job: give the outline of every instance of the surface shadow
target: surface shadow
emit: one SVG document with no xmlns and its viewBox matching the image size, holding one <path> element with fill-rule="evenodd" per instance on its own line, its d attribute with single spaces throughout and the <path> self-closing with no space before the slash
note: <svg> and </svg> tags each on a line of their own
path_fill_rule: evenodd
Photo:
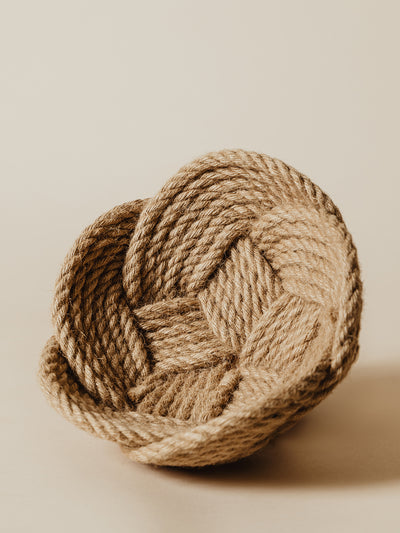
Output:
<svg viewBox="0 0 400 533">
<path fill-rule="evenodd" d="M 358 485 L 400 480 L 400 366 L 369 368 L 360 368 L 356 366 L 345 380 L 316 408 L 303 419 L 299 424 L 261 451 L 248 458 L 231 464 L 196 469 L 160 468 L 164 475 L 183 478 L 187 481 L 204 482 L 212 484 L 281 486 L 306 485 L 336 486 Z"/>
</svg>

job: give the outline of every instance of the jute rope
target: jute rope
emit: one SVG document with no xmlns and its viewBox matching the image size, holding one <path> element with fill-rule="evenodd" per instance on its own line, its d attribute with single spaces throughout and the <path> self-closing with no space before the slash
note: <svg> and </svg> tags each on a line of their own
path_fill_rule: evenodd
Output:
<svg viewBox="0 0 400 533">
<path fill-rule="evenodd" d="M 276 159 L 253 152 L 226 150 L 206 155 L 185 166 L 152 199 L 132 201 L 110 210 L 82 233 L 65 260 L 56 287 L 53 310 L 55 333 L 43 350 L 39 373 L 42 386 L 53 407 L 77 426 L 100 437 L 117 442 L 132 460 L 160 465 L 199 466 L 230 461 L 249 455 L 294 423 L 323 399 L 346 374 L 357 356 L 362 292 L 356 249 L 339 212 L 328 196 L 298 171 Z"/>
</svg>

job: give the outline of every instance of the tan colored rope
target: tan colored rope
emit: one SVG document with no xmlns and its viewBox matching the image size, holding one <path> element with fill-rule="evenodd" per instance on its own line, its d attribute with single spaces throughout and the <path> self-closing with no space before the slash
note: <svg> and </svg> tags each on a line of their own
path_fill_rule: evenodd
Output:
<svg viewBox="0 0 400 533">
<path fill-rule="evenodd" d="M 362 292 L 356 249 L 339 212 L 328 196 L 302 174 L 280 161 L 258 153 L 239 150 L 226 150 L 206 155 L 185 166 L 152 199 L 129 202 L 110 210 L 82 233 L 65 260 L 56 288 L 53 310 L 55 333 L 43 350 L 39 373 L 42 386 L 53 406 L 71 422 L 97 436 L 117 442 L 132 460 L 161 465 L 196 466 L 232 461 L 252 453 L 287 428 L 321 401 L 346 374 L 357 356 Z"/>
</svg>

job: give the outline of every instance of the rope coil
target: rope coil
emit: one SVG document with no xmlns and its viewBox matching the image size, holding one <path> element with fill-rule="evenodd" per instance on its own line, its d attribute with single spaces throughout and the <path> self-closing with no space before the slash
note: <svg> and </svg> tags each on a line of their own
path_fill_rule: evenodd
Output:
<svg viewBox="0 0 400 533">
<path fill-rule="evenodd" d="M 65 259 L 56 287 L 53 308 L 54 336 L 47 342 L 41 357 L 39 373 L 41 385 L 52 405 L 73 424 L 102 438 L 117 442 L 132 460 L 159 465 L 200 466 L 231 461 L 249 455 L 290 426 L 324 398 L 347 373 L 358 353 L 362 290 L 356 250 L 336 205 L 314 183 L 291 167 L 269 156 L 242 150 L 223 150 L 198 158 L 171 178 L 154 198 L 125 203 L 104 214 L 82 233 Z"/>
</svg>

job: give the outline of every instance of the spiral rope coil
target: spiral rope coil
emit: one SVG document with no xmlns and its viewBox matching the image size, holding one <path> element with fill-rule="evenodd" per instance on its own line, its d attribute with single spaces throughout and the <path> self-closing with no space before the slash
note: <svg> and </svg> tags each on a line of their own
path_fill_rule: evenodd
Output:
<svg viewBox="0 0 400 533">
<path fill-rule="evenodd" d="M 200 466 L 231 461 L 249 455 L 289 427 L 324 398 L 347 373 L 358 353 L 362 292 L 356 249 L 336 206 L 318 186 L 284 162 L 258 153 L 241 150 L 224 150 L 196 159 L 171 178 L 154 198 L 125 203 L 104 214 L 83 232 L 66 258 L 56 285 L 53 312 L 55 333 L 47 343 L 41 357 L 39 374 L 43 390 L 53 406 L 75 425 L 102 438 L 117 442 L 132 460 L 159 465 Z"/>
</svg>

